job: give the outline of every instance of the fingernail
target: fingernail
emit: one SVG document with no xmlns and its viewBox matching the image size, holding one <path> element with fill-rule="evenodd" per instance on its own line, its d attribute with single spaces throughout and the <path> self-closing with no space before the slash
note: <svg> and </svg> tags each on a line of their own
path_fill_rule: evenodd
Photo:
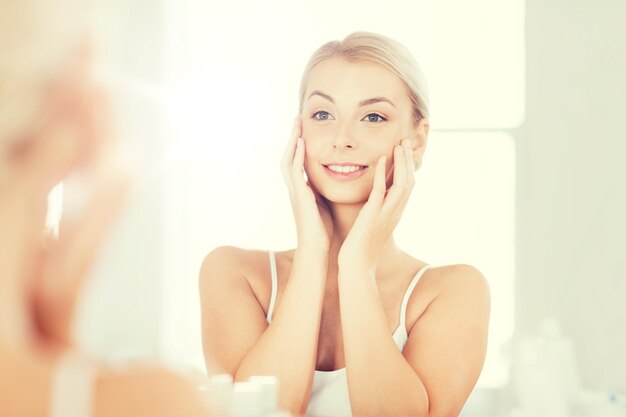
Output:
<svg viewBox="0 0 626 417">
<path fill-rule="evenodd" d="M 386 158 L 387 158 L 386 156 L 382 156 L 381 161 L 382 159 L 381 164 L 385 164 L 386 162 Z"/>
<path fill-rule="evenodd" d="M 402 145 L 408 148 L 409 146 L 410 148 L 410 139 L 405 139 L 402 141 Z"/>
</svg>

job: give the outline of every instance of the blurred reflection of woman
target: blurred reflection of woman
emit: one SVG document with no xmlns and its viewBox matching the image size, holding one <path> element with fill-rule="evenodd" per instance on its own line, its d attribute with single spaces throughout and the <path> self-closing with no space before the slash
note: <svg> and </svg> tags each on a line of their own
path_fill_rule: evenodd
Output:
<svg viewBox="0 0 626 417">
<path fill-rule="evenodd" d="M 300 108 L 281 166 L 290 196 L 297 230 L 297 248 L 279 253 L 218 247 L 205 258 L 200 273 L 204 354 L 211 372 L 214 366 L 240 380 L 253 375 L 276 375 L 279 379 L 280 407 L 314 416 L 370 415 L 457 416 L 477 381 L 485 358 L 490 305 L 488 285 L 480 272 L 468 264 L 433 267 L 401 250 L 392 237 L 414 186 L 414 172 L 422 162 L 429 131 L 429 112 L 422 73 L 406 49 L 391 39 L 371 33 L 354 33 L 340 42 L 328 42 L 313 54 L 304 72 L 300 89 Z"/>
<path fill-rule="evenodd" d="M 46 0 L 1 1 L 0 4 L 0 104 L 0 416 L 29 417 L 106 417 L 209 416 L 207 406 L 194 383 L 161 367 L 150 365 L 109 366 L 87 356 L 74 345 L 71 330 L 75 307 L 82 285 L 123 194 L 126 178 L 106 163 L 104 150 L 110 128 L 106 100 L 91 78 L 89 48 L 76 46 L 80 42 L 73 36 L 66 38 L 59 33 L 70 26 L 70 1 L 60 4 Z M 47 196 L 54 185 L 79 169 L 90 174 L 94 181 L 92 198 L 82 217 L 62 220 L 58 238 L 44 235 Z M 63 19 L 55 20 L 47 14 L 56 9 L 62 9 Z M 57 44 L 57 34 L 65 40 Z"/>
</svg>

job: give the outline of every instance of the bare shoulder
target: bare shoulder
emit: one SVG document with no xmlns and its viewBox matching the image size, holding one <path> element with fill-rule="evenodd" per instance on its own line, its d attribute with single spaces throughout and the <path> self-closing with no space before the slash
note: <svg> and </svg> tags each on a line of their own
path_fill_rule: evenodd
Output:
<svg viewBox="0 0 626 417">
<path fill-rule="evenodd" d="M 235 276 L 254 276 L 256 272 L 263 268 L 267 262 L 267 252 L 255 250 L 244 249 L 232 246 L 222 246 L 212 250 L 204 259 L 200 271 L 200 280 L 210 279 L 217 276 L 223 278 Z"/>
<path fill-rule="evenodd" d="M 429 312 L 428 316 L 443 314 L 477 314 L 482 317 L 489 314 L 490 306 L 490 292 L 488 282 L 482 273 L 475 267 L 465 264 L 451 265 L 432 267 L 427 270 L 422 277 L 416 289 L 410 299 L 407 312 L 407 323 L 410 329 Z"/>
<path fill-rule="evenodd" d="M 461 292 L 468 294 L 468 291 L 475 295 L 481 295 L 489 297 L 489 287 L 488 282 L 480 270 L 471 265 L 465 264 L 455 264 L 430 268 L 424 275 L 423 279 L 424 283 L 435 288 L 437 295 L 442 295 Z"/>
<path fill-rule="evenodd" d="M 223 289 L 228 288 L 245 291 L 251 291 L 265 309 L 265 299 L 269 298 L 270 286 L 270 265 L 267 251 L 245 249 L 232 246 L 221 246 L 211 251 L 204 259 L 200 270 L 199 283 L 202 298 L 211 294 L 224 294 Z"/>
<path fill-rule="evenodd" d="M 221 246 L 214 249 L 206 255 L 202 263 L 201 270 L 201 275 L 210 274 L 214 271 L 220 271 L 237 269 L 241 266 L 241 262 L 245 262 L 250 255 L 251 251 L 233 246 Z"/>
<path fill-rule="evenodd" d="M 489 312 L 491 308 L 491 299 L 489 285 L 484 275 L 475 267 L 465 264 L 457 264 L 432 268 L 423 277 L 425 286 L 429 288 L 431 296 L 428 309 L 432 311 L 439 311 L 439 313 L 463 316 L 467 318 L 474 317 L 482 321 L 489 316 Z"/>
</svg>

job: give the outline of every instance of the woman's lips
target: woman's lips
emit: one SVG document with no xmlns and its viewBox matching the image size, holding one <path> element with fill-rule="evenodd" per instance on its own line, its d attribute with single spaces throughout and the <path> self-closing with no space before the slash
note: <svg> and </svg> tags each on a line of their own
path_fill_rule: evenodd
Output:
<svg viewBox="0 0 626 417">
<path fill-rule="evenodd" d="M 352 179 L 357 178 L 365 174 L 369 166 L 353 163 L 331 163 L 329 164 L 323 164 L 324 169 L 327 174 L 333 178 L 342 179 Z"/>
</svg>

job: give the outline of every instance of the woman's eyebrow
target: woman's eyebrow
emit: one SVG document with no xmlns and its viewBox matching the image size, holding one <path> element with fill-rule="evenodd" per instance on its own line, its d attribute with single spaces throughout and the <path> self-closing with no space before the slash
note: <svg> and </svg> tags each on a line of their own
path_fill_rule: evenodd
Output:
<svg viewBox="0 0 626 417">
<path fill-rule="evenodd" d="M 318 90 L 314 90 L 309 96 L 308 99 L 315 95 L 322 96 L 320 97 L 324 98 L 334 104 L 335 103 L 333 98 L 329 95 L 322 92 Z"/>
<path fill-rule="evenodd" d="M 374 97 L 363 100 L 358 103 L 358 106 L 361 107 L 377 103 L 384 102 L 388 103 L 394 107 L 396 107 L 394 103 L 390 100 L 385 97 Z M 317 95 L 329 101 L 334 104 L 335 102 L 333 98 L 329 95 L 318 90 L 315 90 L 309 95 L 308 100 L 315 95 Z"/>
<path fill-rule="evenodd" d="M 373 97 L 375 98 L 371 98 L 360 101 L 358 105 L 361 107 L 381 102 L 386 102 L 393 106 L 394 107 L 396 107 L 394 103 L 390 100 L 384 97 Z"/>
</svg>

